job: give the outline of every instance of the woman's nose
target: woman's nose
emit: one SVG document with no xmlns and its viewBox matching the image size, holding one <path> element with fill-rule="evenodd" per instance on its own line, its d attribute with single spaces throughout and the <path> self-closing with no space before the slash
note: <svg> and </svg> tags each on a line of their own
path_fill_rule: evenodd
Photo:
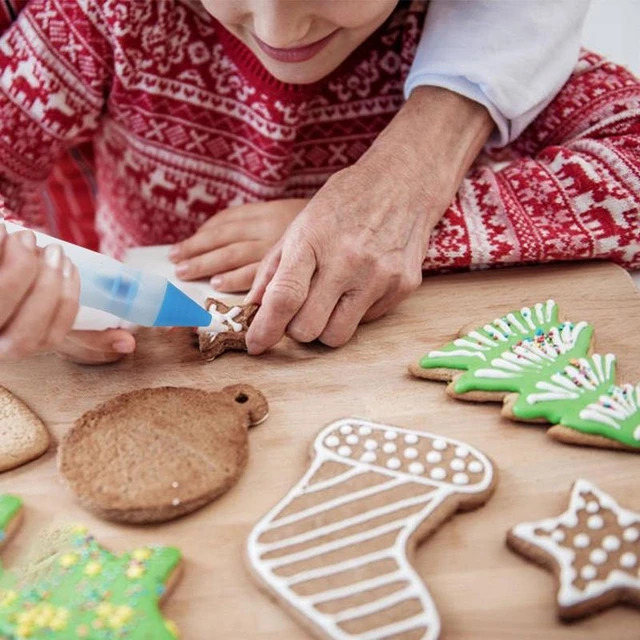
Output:
<svg viewBox="0 0 640 640">
<path fill-rule="evenodd" d="M 308 9 L 308 3 L 298 0 L 253 0 L 253 32 L 262 41 L 274 48 L 285 48 L 294 47 L 303 42 L 305 37 L 310 31 L 313 18 Z"/>
</svg>

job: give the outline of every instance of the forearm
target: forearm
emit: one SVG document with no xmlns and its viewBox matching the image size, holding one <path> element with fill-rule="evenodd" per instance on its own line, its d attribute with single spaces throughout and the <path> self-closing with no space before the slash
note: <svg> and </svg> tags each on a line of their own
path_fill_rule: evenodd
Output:
<svg viewBox="0 0 640 640">
<path fill-rule="evenodd" d="M 466 173 L 492 132 L 494 124 L 486 108 L 469 99 L 442 88 L 424 86 L 413 91 L 408 101 L 359 162 L 364 164 L 368 163 L 391 175 L 406 176 L 406 206 L 422 207 L 434 226 L 451 202 Z"/>
</svg>

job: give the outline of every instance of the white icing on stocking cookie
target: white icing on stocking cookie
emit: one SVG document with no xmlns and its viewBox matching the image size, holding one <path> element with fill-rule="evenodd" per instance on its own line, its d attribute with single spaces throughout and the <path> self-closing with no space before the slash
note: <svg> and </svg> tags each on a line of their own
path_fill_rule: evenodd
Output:
<svg viewBox="0 0 640 640">
<path fill-rule="evenodd" d="M 313 462 L 306 474 L 281 502 L 255 526 L 248 541 L 248 556 L 253 572 L 274 595 L 304 621 L 307 627 L 323 638 L 373 640 L 408 633 L 417 638 L 433 639 L 439 636 L 440 625 L 438 614 L 428 589 L 407 559 L 407 551 L 427 536 L 445 519 L 460 508 L 472 508 L 485 502 L 492 493 L 494 480 L 492 464 L 485 455 L 464 443 L 428 434 L 355 419 L 345 419 L 329 425 L 315 438 Z"/>
</svg>

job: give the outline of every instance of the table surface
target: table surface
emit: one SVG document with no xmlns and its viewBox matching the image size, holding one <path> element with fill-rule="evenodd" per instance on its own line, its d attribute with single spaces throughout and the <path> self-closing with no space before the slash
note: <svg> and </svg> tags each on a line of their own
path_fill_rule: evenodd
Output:
<svg viewBox="0 0 640 640">
<path fill-rule="evenodd" d="M 269 419 L 250 433 L 251 457 L 246 472 L 236 487 L 216 502 L 178 521 L 151 527 L 120 526 L 97 520 L 79 507 L 56 473 L 54 445 L 43 458 L 0 476 L 0 492 L 12 492 L 25 498 L 26 515 L 22 530 L 2 554 L 8 569 L 43 528 L 56 523 L 84 522 L 105 546 L 120 552 L 150 542 L 180 546 L 185 556 L 185 574 L 163 609 L 176 621 L 185 639 L 304 639 L 308 634 L 253 585 L 243 563 L 244 542 L 253 524 L 293 486 L 307 467 L 309 446 L 323 425 L 342 417 L 359 417 L 445 435 L 471 443 L 492 457 L 501 473 L 497 492 L 483 509 L 454 516 L 418 549 L 414 564 L 428 585 L 441 615 L 444 638 L 470 640 L 596 638 L 637 639 L 640 613 L 622 605 L 573 625 L 560 625 L 554 615 L 555 590 L 552 575 L 507 550 L 504 541 L 507 528 L 520 521 L 554 516 L 566 510 L 571 482 L 581 477 L 592 481 L 628 508 L 640 511 L 637 483 L 639 459 L 632 454 L 567 446 L 550 440 L 542 427 L 514 424 L 500 417 L 498 406 L 456 402 L 445 395 L 443 385 L 411 378 L 405 371 L 408 363 L 452 338 L 459 327 L 471 321 L 484 322 L 524 305 L 554 297 L 565 319 L 589 321 L 595 325 L 597 351 L 619 354 L 619 381 L 640 381 L 640 296 L 627 273 L 612 265 L 591 263 L 494 271 L 427 278 L 419 290 L 388 317 L 362 328 L 345 348 L 333 351 L 318 345 L 304 347 L 286 340 L 260 359 L 229 352 L 210 364 L 201 363 L 186 334 L 146 330 L 140 334 L 138 353 L 116 365 L 97 368 L 75 366 L 50 355 L 0 366 L 0 382 L 22 398 L 44 419 L 57 440 L 83 412 L 118 393 L 141 387 L 170 385 L 217 389 L 229 383 L 246 382 L 262 389 L 272 405 Z"/>
</svg>

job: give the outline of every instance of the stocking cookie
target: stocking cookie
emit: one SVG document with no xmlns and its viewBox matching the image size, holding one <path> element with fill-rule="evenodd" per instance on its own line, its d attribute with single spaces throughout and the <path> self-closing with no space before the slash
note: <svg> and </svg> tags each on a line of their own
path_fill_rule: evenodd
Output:
<svg viewBox="0 0 640 640">
<path fill-rule="evenodd" d="M 82 527 L 75 531 L 69 546 L 49 560 L 46 571 L 37 573 L 39 578 L 0 591 L 0 636 L 19 640 L 28 639 L 144 640 L 173 640 L 179 636 L 175 625 L 161 616 L 158 606 L 168 594 L 179 574 L 181 559 L 180 552 L 176 548 L 152 546 L 142 548 L 117 556 L 102 548 Z"/>
<path fill-rule="evenodd" d="M 26 463 L 42 455 L 48 448 L 50 441 L 49 433 L 40 419 L 20 400 L 5 388 L 0 387 L 0 471 L 8 470 Z"/>
<path fill-rule="evenodd" d="M 301 480 L 251 531 L 247 548 L 250 569 L 263 588 L 319 638 L 370 640 L 389 637 L 438 638 L 440 627 L 439 616 L 428 589 L 409 562 L 413 549 L 456 511 L 473 509 L 485 503 L 494 491 L 496 479 L 492 464 L 484 454 L 464 443 L 421 432 L 355 419 L 344 419 L 328 425 L 314 440 L 312 465 Z"/>
<path fill-rule="evenodd" d="M 209 362 L 222 353 L 228 350 L 246 350 L 246 334 L 259 306 L 254 304 L 228 306 L 220 301 L 210 298 L 206 302 L 206 307 L 212 318 L 211 324 L 207 327 L 202 327 L 197 329 L 199 348 L 203 357 Z"/>
<path fill-rule="evenodd" d="M 588 355 L 594 330 L 585 322 L 561 322 L 558 317 L 558 307 L 552 299 L 505 315 L 488 324 L 468 332 L 440 349 L 432 351 L 415 364 L 410 366 L 411 373 L 416 376 L 430 379 L 450 381 L 446 391 L 455 398 L 479 401 L 501 401 L 508 392 L 519 392 L 542 377 L 548 378 L 568 364 L 570 360 Z"/>
<path fill-rule="evenodd" d="M 261 422 L 267 417 L 268 405 L 262 393 L 248 385 L 234 385 L 215 393 L 195 389 L 168 387 L 138 390 L 118 396 L 82 416 L 64 438 L 58 451 L 58 466 L 64 480 L 85 507 L 103 518 L 120 522 L 143 523 L 165 521 L 191 512 L 216 499 L 235 484 L 244 470 L 248 457 L 248 428 Z"/>
<path fill-rule="evenodd" d="M 620 602 L 640 606 L 640 514 L 622 508 L 608 495 L 586 480 L 578 480 L 573 487 L 568 510 L 559 516 L 534 522 L 518 524 L 509 531 L 506 541 L 510 547 L 527 558 L 552 570 L 558 583 L 557 602 L 559 616 L 566 620 L 585 616 Z"/>
<path fill-rule="evenodd" d="M 536 381 L 524 388 L 521 393 L 507 396 L 503 409 L 503 415 L 517 420 L 530 421 L 544 421 L 555 425 L 547 432 L 553 437 L 564 442 L 612 448 L 620 448 L 640 453 L 640 386 L 626 385 L 619 386 L 615 384 L 615 369 L 616 359 L 613 354 L 595 354 L 590 357 L 574 359 L 560 371 L 548 378 Z"/>
</svg>

